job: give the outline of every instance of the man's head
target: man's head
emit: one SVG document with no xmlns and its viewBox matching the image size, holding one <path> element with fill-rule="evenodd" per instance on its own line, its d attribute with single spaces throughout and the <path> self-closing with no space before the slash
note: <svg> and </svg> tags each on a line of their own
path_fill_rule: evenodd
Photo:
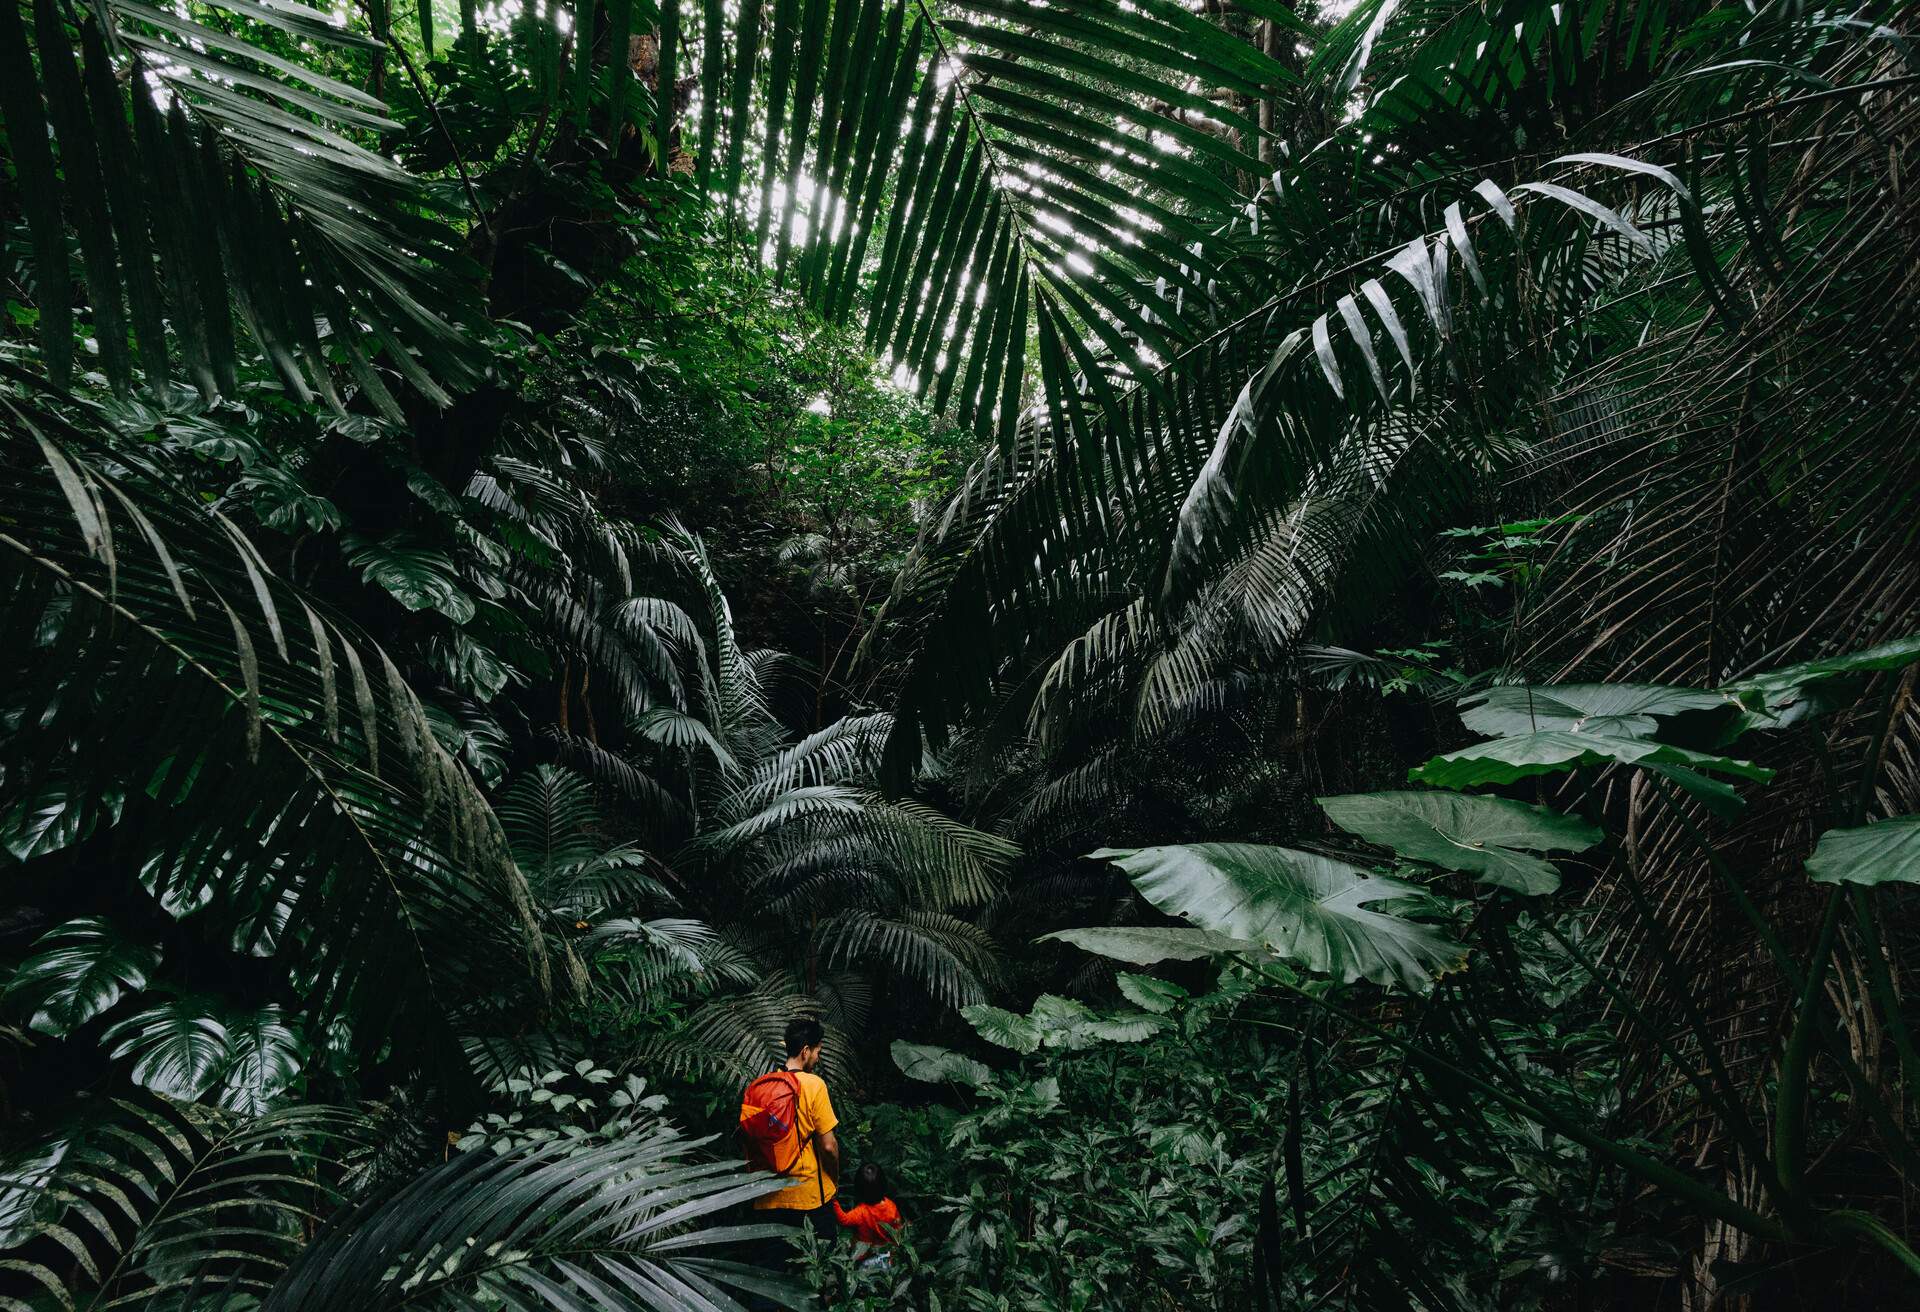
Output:
<svg viewBox="0 0 1920 1312">
<path fill-rule="evenodd" d="M 823 1027 L 817 1019 L 802 1017 L 790 1020 L 785 1031 L 785 1044 L 787 1056 L 791 1059 L 798 1058 L 800 1070 L 811 1071 L 819 1061 L 824 1037 Z"/>
</svg>

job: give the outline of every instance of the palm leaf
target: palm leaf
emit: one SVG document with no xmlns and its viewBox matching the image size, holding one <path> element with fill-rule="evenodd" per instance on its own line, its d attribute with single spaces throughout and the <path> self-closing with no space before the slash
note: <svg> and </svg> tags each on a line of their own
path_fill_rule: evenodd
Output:
<svg viewBox="0 0 1920 1312">
<path fill-rule="evenodd" d="M 0 614 L 18 670 L 11 701 L 30 728 L 7 743 L 8 775 L 31 785 L 54 770 L 68 794 L 136 796 L 116 832 L 147 855 L 142 879 L 164 906 L 202 911 L 229 928 L 237 948 L 273 956 L 309 992 L 315 1017 L 352 1016 L 369 1045 L 388 1036 L 430 1040 L 456 999 L 497 970 L 500 952 L 527 959 L 534 978 L 545 978 L 546 956 L 523 881 L 471 780 L 439 747 L 412 692 L 386 657 L 276 577 L 233 525 L 125 452 L 109 473 L 95 438 L 33 402 L 0 396 L 6 468 L 16 496 L 10 526 L 0 538 Z"/>
<path fill-rule="evenodd" d="M 476 1298 L 504 1300 L 509 1306 L 671 1309 L 698 1306 L 735 1312 L 740 1306 L 730 1290 L 747 1290 L 796 1308 L 804 1306 L 784 1278 L 720 1257 L 729 1243 L 781 1233 L 771 1225 L 713 1225 L 718 1213 L 781 1187 L 777 1178 L 743 1172 L 730 1163 L 689 1161 L 691 1147 L 671 1126 L 655 1122 L 637 1126 L 618 1141 L 580 1146 L 568 1141 L 510 1154 L 468 1153 L 425 1173 L 392 1196 L 345 1214 L 307 1250 L 261 1305 L 276 1312 L 415 1307 L 464 1308 Z"/>
<path fill-rule="evenodd" d="M 354 136 L 393 130 L 383 106 L 364 92 L 268 49 L 285 37 L 317 49 L 363 53 L 380 47 L 301 4 L 221 0 L 222 27 L 137 0 L 109 3 L 73 34 L 54 5 L 42 0 L 32 7 L 39 73 L 25 66 L 28 43 L 18 2 L 0 14 L 0 42 L 16 53 L 5 110 L 13 142 L 29 140 L 44 112 L 60 148 L 60 173 L 33 147 L 22 158 L 42 197 L 32 214 L 44 304 L 43 354 L 56 385 L 67 381 L 70 332 L 58 290 L 65 286 L 66 236 L 57 224 L 63 196 L 79 237 L 102 368 L 116 388 L 130 384 L 126 305 L 150 386 L 161 386 L 173 368 L 160 328 L 162 314 L 175 331 L 180 368 L 207 393 L 232 390 L 236 368 L 234 316 L 289 389 L 304 400 L 316 393 L 338 408 L 331 353 L 338 352 L 369 399 L 398 421 L 398 406 L 373 370 L 365 340 L 426 396 L 440 402 L 478 377 L 479 314 L 472 269 L 420 182 Z"/>
<path fill-rule="evenodd" d="M 1347 982 L 1363 979 L 1415 989 L 1427 987 L 1434 975 L 1461 968 L 1466 952 L 1435 928 L 1388 913 L 1366 910 L 1368 904 L 1408 898 L 1419 890 L 1398 880 L 1369 875 L 1343 861 L 1291 849 L 1234 843 L 1218 843 L 1130 850 L 1103 849 L 1092 856 L 1113 861 L 1128 873 L 1144 897 L 1162 910 L 1190 920 L 1203 930 L 1265 945 L 1281 957 Z"/>
<path fill-rule="evenodd" d="M 318 1218 L 343 1202 L 334 1164 L 368 1143 L 368 1125 L 356 1112 L 325 1106 L 298 1107 L 249 1118 L 153 1099 L 114 1101 L 63 1132 L 45 1148 L 12 1160 L 0 1180 L 0 1210 L 20 1213 L 0 1242 L 16 1255 L 57 1252 L 80 1279 L 75 1287 L 33 1258 L 9 1262 L 10 1269 L 42 1286 L 65 1306 L 166 1308 L 224 1295 L 257 1297 L 284 1273 Z"/>
</svg>

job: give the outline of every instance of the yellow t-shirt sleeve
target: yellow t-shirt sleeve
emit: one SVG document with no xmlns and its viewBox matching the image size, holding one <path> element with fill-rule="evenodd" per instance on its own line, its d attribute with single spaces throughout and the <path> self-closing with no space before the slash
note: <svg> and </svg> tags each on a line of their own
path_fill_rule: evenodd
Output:
<svg viewBox="0 0 1920 1312">
<path fill-rule="evenodd" d="M 821 1080 L 815 1079 L 808 1082 L 807 1091 L 809 1095 L 806 1111 L 814 1132 L 823 1134 L 832 1132 L 837 1126 L 837 1116 L 832 1106 L 826 1083 Z"/>
</svg>

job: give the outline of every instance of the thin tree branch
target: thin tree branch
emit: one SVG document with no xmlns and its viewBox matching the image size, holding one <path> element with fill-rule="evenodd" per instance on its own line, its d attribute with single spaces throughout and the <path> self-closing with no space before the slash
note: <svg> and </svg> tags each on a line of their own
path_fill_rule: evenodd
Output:
<svg viewBox="0 0 1920 1312">
<path fill-rule="evenodd" d="M 491 242 L 494 234 L 456 141 L 446 126 L 436 102 L 426 87 L 404 45 L 389 33 L 375 29 L 375 33 L 397 57 L 413 88 L 430 115 L 438 132 L 445 141 L 475 217 Z M 375 23 L 369 0 L 358 0 L 359 7 L 371 26 Z"/>
</svg>

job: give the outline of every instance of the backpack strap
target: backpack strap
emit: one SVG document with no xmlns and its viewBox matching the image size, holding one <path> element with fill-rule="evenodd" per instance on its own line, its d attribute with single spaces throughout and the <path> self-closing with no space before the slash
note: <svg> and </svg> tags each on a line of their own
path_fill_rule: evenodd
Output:
<svg viewBox="0 0 1920 1312">
<path fill-rule="evenodd" d="M 803 1100 L 802 1088 L 797 1073 L 783 1067 L 775 1073 L 783 1075 L 793 1088 L 796 1101 L 796 1135 L 798 1138 L 798 1109 Z M 819 1193 L 820 1201 L 819 1206 L 824 1207 L 827 1201 L 824 1189 L 824 1166 L 816 1149 L 816 1183 Z M 808 1147 L 809 1138 L 800 1138 L 793 1163 L 789 1163 L 789 1171 L 797 1163 Z"/>
<path fill-rule="evenodd" d="M 795 1073 L 782 1067 L 769 1073 L 781 1077 L 793 1092 L 795 1100 L 795 1122 L 796 1148 L 793 1158 L 778 1173 L 788 1175 L 798 1163 L 807 1146 L 807 1140 L 799 1134 L 799 1115 L 803 1097 L 802 1089 Z"/>
<path fill-rule="evenodd" d="M 774 1069 L 770 1074 L 782 1077 L 793 1091 L 796 1103 L 795 1133 L 798 1140 L 794 1157 L 779 1174 L 788 1174 L 806 1151 L 809 1139 L 799 1135 L 799 1110 L 803 1100 L 803 1091 L 797 1073 L 784 1067 Z M 820 1197 L 820 1206 L 825 1207 L 827 1200 L 824 1190 L 824 1168 L 816 1150 L 816 1181 Z"/>
</svg>

